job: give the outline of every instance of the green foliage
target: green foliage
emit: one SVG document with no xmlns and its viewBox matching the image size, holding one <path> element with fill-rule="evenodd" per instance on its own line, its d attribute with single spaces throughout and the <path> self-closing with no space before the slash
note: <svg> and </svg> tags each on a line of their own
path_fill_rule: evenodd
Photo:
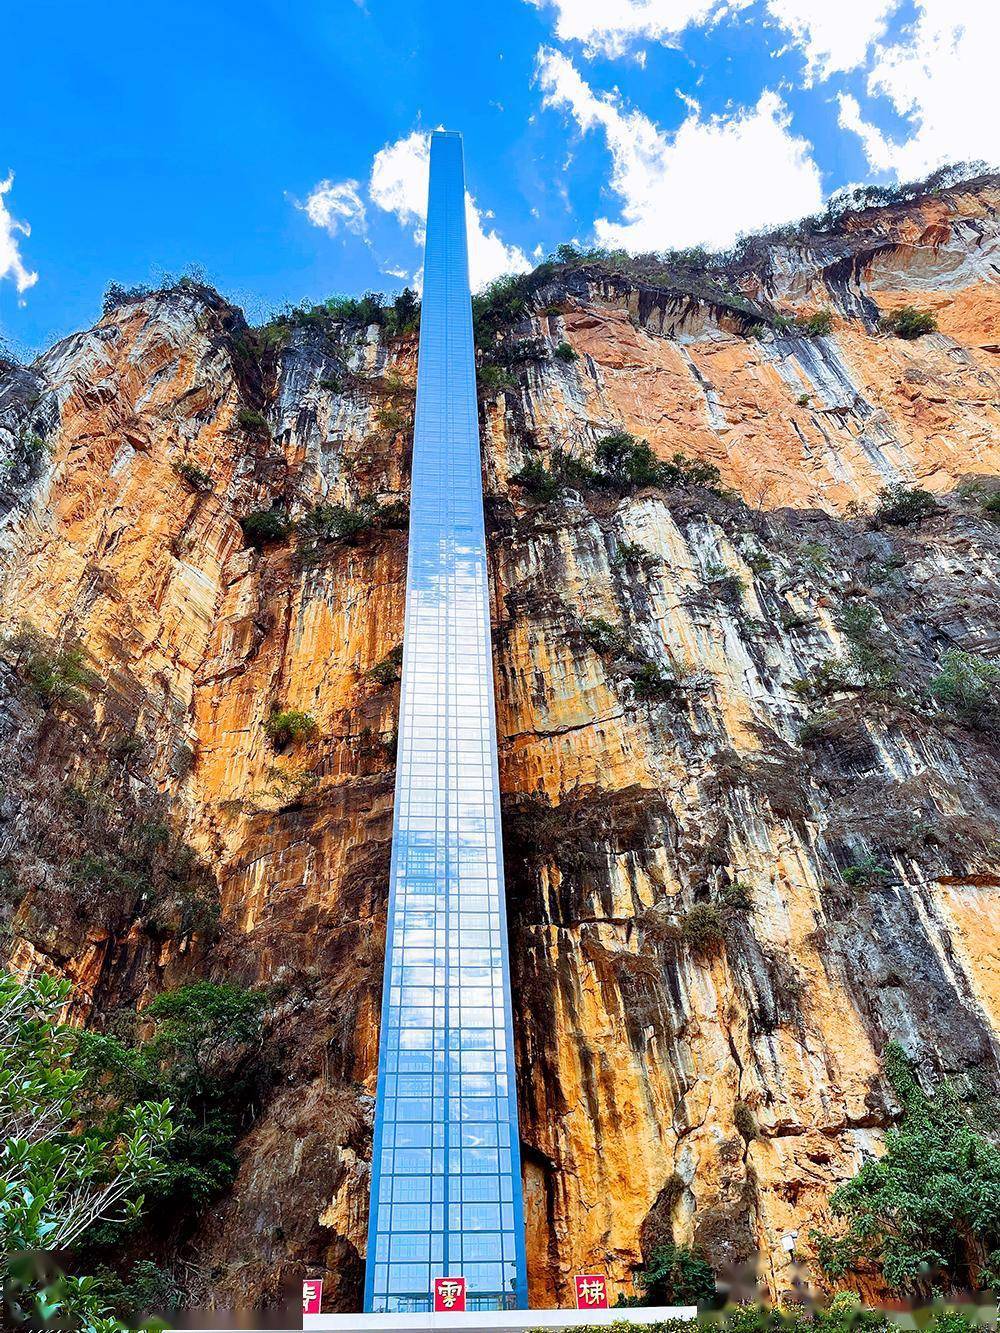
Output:
<svg viewBox="0 0 1000 1333">
<path fill-rule="evenodd" d="M 636 660 L 638 655 L 633 652 L 633 664 L 628 671 L 636 699 L 647 700 L 665 697 L 673 692 L 677 683 L 675 677 L 651 659 L 643 658 Z"/>
<path fill-rule="evenodd" d="M 233 1181 L 237 1167 L 235 1145 L 253 1118 L 267 1074 L 261 1053 L 265 993 L 232 985 L 201 981 L 158 995 L 139 1017 L 146 1035 L 143 1040 L 88 1032 L 80 1034 L 80 1049 L 95 1104 L 104 1111 L 109 1125 L 115 1127 L 128 1100 L 156 1093 L 171 1101 L 174 1132 L 161 1174 L 150 1189 L 150 1197 L 157 1205 L 160 1226 L 168 1213 L 191 1221 Z M 95 1239 L 96 1243 L 115 1248 L 123 1235 L 121 1227 L 106 1227 Z"/>
<path fill-rule="evenodd" d="M 595 455 L 599 476 L 606 484 L 622 489 L 636 489 L 646 486 L 669 486 L 686 485 L 716 488 L 721 480 L 717 466 L 701 460 L 691 460 L 678 451 L 669 461 L 662 461 L 657 458 L 648 442 L 637 439 L 627 432 L 619 431 L 606 436 L 597 444 Z"/>
<path fill-rule="evenodd" d="M 941 669 L 929 682 L 929 693 L 940 703 L 953 709 L 967 719 L 978 720 L 995 711 L 997 703 L 996 689 L 1000 676 L 1000 664 L 986 659 L 980 655 L 957 649 L 948 649 L 942 654 Z"/>
<path fill-rule="evenodd" d="M 553 352 L 553 356 L 558 359 L 568 363 L 578 360 L 578 354 L 572 346 L 565 341 L 560 341 L 556 346 Z"/>
<path fill-rule="evenodd" d="M 335 376 L 328 376 L 320 379 L 317 384 L 319 388 L 332 393 L 340 393 L 343 391 L 344 383 L 341 377 Z"/>
<path fill-rule="evenodd" d="M 921 311 L 909 304 L 883 317 L 879 322 L 882 329 L 902 339 L 913 340 L 937 330 L 937 321 L 933 312 Z"/>
<path fill-rule="evenodd" d="M 249 545 L 259 548 L 269 543 L 286 542 L 291 531 L 291 524 L 286 513 L 278 509 L 253 511 L 239 520 L 244 535 Z"/>
<path fill-rule="evenodd" d="M 365 328 L 376 324 L 388 338 L 413 333 L 419 327 L 420 305 L 415 292 L 408 287 L 391 299 L 379 292 L 367 291 L 361 297 L 333 296 L 319 303 L 305 303 L 289 307 L 281 314 L 257 331 L 271 345 L 282 346 L 294 329 L 312 330 L 328 337 L 338 332 L 340 326 L 345 325 Z"/>
<path fill-rule="evenodd" d="M 917 487 L 911 488 L 898 484 L 882 488 L 879 492 L 879 501 L 873 516 L 876 522 L 896 526 L 905 526 L 915 524 L 937 511 L 937 504 L 934 496 L 925 489 Z"/>
<path fill-rule="evenodd" d="M 878 863 L 870 853 L 865 853 L 855 863 L 843 869 L 841 873 L 845 883 L 852 887 L 876 887 L 886 881 L 891 874 L 890 870 Z"/>
<path fill-rule="evenodd" d="M 724 918 L 718 907 L 711 903 L 697 903 L 682 916 L 680 928 L 681 937 L 697 957 L 708 957 L 717 952 L 725 940 Z"/>
<path fill-rule="evenodd" d="M 716 1286 L 713 1270 L 703 1255 L 689 1248 L 667 1242 L 657 1246 L 650 1252 L 642 1269 L 636 1274 L 635 1281 L 643 1290 L 643 1297 L 627 1303 L 632 1305 L 670 1306 L 700 1304 L 710 1301 L 716 1296 Z"/>
<path fill-rule="evenodd" d="M 897 681 L 898 670 L 895 664 L 888 660 L 883 651 L 883 639 L 876 629 L 877 613 L 873 606 L 858 602 L 853 602 L 843 606 L 835 622 L 848 641 L 847 668 L 844 683 L 859 688 L 884 691 L 892 688 Z"/>
<path fill-rule="evenodd" d="M 101 678 L 87 664 L 85 651 L 77 645 L 59 647 L 26 622 L 16 633 L 3 637 L 0 646 L 30 690 L 36 701 L 46 707 L 78 707 L 85 703 L 87 694 L 101 687 Z"/>
<path fill-rule="evenodd" d="M 587 645 L 600 655 L 623 654 L 628 650 L 629 643 L 627 635 L 621 626 L 614 625 L 602 618 L 588 616 L 581 621 L 580 626 L 582 635 Z"/>
<path fill-rule="evenodd" d="M 810 402 L 811 395 L 804 392 L 799 394 L 796 401 L 798 406 L 803 407 L 807 407 Z"/>
<path fill-rule="evenodd" d="M 661 465 L 648 442 L 638 440 L 627 432 L 619 431 L 608 435 L 598 442 L 595 453 L 597 466 L 611 484 L 626 488 L 636 488 L 658 484 L 661 476 Z"/>
<path fill-rule="evenodd" d="M 378 663 L 368 670 L 368 678 L 382 688 L 387 687 L 400 679 L 404 650 L 402 644 L 395 647 Z"/>
<path fill-rule="evenodd" d="M 794 329 L 808 337 L 814 337 L 829 334 L 833 328 L 833 314 L 831 310 L 825 309 L 808 316 L 795 318 L 794 323 Z"/>
<path fill-rule="evenodd" d="M 146 285 L 139 284 L 129 287 L 116 282 L 111 282 L 106 289 L 102 301 L 102 315 L 106 317 L 120 307 L 126 304 L 144 299 L 151 294 L 154 289 Z"/>
<path fill-rule="evenodd" d="M 119 1318 L 130 1322 L 152 1316 L 167 1317 L 182 1304 L 184 1294 L 170 1273 L 150 1260 L 139 1260 L 133 1264 L 126 1275 L 120 1275 L 104 1265 L 95 1270 L 95 1279 L 107 1304 Z"/>
<path fill-rule="evenodd" d="M 750 886 L 740 879 L 735 879 L 721 888 L 718 896 L 720 904 L 725 908 L 732 911 L 749 914 L 755 911 L 755 905 L 752 890 Z"/>
<path fill-rule="evenodd" d="M 343 540 L 351 544 L 359 534 L 372 526 L 374 515 L 372 508 L 352 509 L 343 505 L 322 503 L 307 510 L 294 526 L 307 543 L 322 541 Z"/>
<path fill-rule="evenodd" d="M 646 548 L 640 544 L 626 541 L 618 541 L 614 559 L 616 564 L 626 565 L 635 564 L 646 566 L 655 561 L 655 556 Z"/>
<path fill-rule="evenodd" d="M 93 1278 L 66 1277 L 44 1257 L 51 1251 L 72 1251 L 100 1225 L 133 1221 L 143 1212 L 143 1188 L 162 1177 L 174 1129 L 169 1100 L 123 1101 L 113 1125 L 92 1114 L 87 1095 L 88 1071 L 81 1057 L 82 1033 L 59 1025 L 59 1013 L 70 997 L 70 983 L 43 975 L 28 981 L 0 974 L 0 1048 L 5 1053 L 0 1071 L 0 1246 L 3 1256 L 4 1327 L 22 1324 L 91 1328 L 104 1333 L 118 1326 L 106 1316 L 106 1304 Z"/>
<path fill-rule="evenodd" d="M 240 407 L 237 413 L 237 424 L 240 430 L 255 436 L 261 436 L 269 433 L 269 427 L 266 417 L 258 410 L 246 407 Z"/>
<path fill-rule="evenodd" d="M 490 398 L 506 392 L 516 391 L 518 386 L 516 378 L 506 367 L 494 365 L 484 365 L 478 370 L 477 379 L 479 388 L 485 397 Z"/>
<path fill-rule="evenodd" d="M 377 420 L 380 427 L 391 434 L 395 434 L 410 427 L 412 422 L 409 414 L 393 407 L 385 407 L 378 413 Z"/>
<path fill-rule="evenodd" d="M 995 521 L 1000 521 L 1000 489 L 985 498 L 981 504 L 981 509 L 983 514 Z"/>
<path fill-rule="evenodd" d="M 538 459 L 532 459 L 517 472 L 510 477 L 511 484 L 521 487 L 533 499 L 542 503 L 546 503 L 556 498 L 561 490 L 561 479 Z"/>
<path fill-rule="evenodd" d="M 212 489 L 211 477 L 206 471 L 187 461 L 183 461 L 174 465 L 174 470 L 176 474 L 196 491 L 208 491 Z"/>
<path fill-rule="evenodd" d="M 913 1292 L 943 1283 L 949 1287 L 990 1287 L 1000 1283 L 1000 1149 L 975 1128 L 953 1085 L 943 1081 L 930 1097 L 922 1091 L 907 1056 L 897 1043 L 888 1045 L 884 1063 L 886 1075 L 903 1109 L 901 1124 L 887 1133 L 883 1157 L 867 1161 L 855 1177 L 836 1189 L 830 1200 L 831 1213 L 845 1224 L 838 1236 L 813 1231 L 821 1267 L 833 1278 L 841 1277 L 863 1265 L 876 1265 L 890 1289 Z M 983 1122 L 996 1125 L 998 1106 L 981 1107 Z"/>
<path fill-rule="evenodd" d="M 265 725 L 266 733 L 277 749 L 311 739 L 316 733 L 317 727 L 316 721 L 310 713 L 294 709 L 286 709 L 273 711 Z"/>
</svg>

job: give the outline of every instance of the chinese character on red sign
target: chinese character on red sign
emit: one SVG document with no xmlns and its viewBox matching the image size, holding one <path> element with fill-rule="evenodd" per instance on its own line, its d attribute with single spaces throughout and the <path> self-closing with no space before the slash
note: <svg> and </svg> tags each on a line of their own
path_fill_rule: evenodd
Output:
<svg viewBox="0 0 1000 1333">
<path fill-rule="evenodd" d="M 576 1301 L 578 1309 L 605 1309 L 609 1307 L 606 1279 L 603 1275 L 575 1275 Z"/>
<path fill-rule="evenodd" d="M 462 1277 L 443 1277 L 434 1279 L 434 1312 L 461 1312 L 466 1310 L 466 1279 Z"/>
<path fill-rule="evenodd" d="M 323 1279 L 305 1280 L 302 1285 L 302 1314 L 317 1314 L 321 1313 L 323 1286 Z"/>
</svg>

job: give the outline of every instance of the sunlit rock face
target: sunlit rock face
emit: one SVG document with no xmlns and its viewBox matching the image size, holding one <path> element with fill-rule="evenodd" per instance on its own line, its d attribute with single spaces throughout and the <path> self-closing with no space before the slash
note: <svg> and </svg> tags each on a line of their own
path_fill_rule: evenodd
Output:
<svg viewBox="0 0 1000 1333">
<path fill-rule="evenodd" d="M 944 1073 L 1000 1086 L 1000 747 L 993 729 L 943 710 L 927 690 L 948 648 L 994 656 L 999 643 L 1000 529 L 981 506 L 1000 474 L 998 186 L 991 182 L 848 218 L 826 247 L 782 244 L 732 279 L 735 288 L 790 315 L 831 309 L 831 333 L 752 332 L 740 310 L 580 270 L 552 281 L 509 337 L 543 339 L 546 355 L 518 366 L 513 387 L 483 402 L 484 477 L 490 515 L 497 689 L 532 1301 L 571 1304 L 573 1273 L 605 1270 L 619 1290 L 659 1238 L 700 1245 L 720 1272 L 755 1256 L 772 1292 L 789 1285 L 788 1231 L 807 1262 L 832 1189 L 878 1148 L 897 1109 L 878 1064 L 889 1039 L 902 1041 L 929 1082 Z M 295 330 L 283 347 L 262 348 L 237 312 L 208 290 L 189 285 L 127 304 L 26 367 L 0 370 L 1 628 L 13 636 L 27 622 L 52 649 L 79 644 L 95 677 L 69 696 L 45 699 L 10 646 L 0 669 L 2 903 L 11 965 L 66 973 L 77 983 L 74 1017 L 96 1024 L 197 977 L 268 987 L 269 1088 L 241 1145 L 237 1181 L 184 1239 L 192 1298 L 247 1305 L 275 1303 L 286 1284 L 323 1267 L 335 1303 L 357 1309 L 364 1247 L 392 794 L 396 697 L 390 654 L 402 638 L 405 527 L 416 340 L 353 327 Z M 724 488 L 569 489 L 541 504 L 511 478 L 558 449 L 590 458 L 600 437 L 619 429 L 719 467 Z M 365 524 L 351 536 L 248 543 L 238 519 L 272 508 L 299 519 L 319 503 L 365 510 Z M 204 866 L 196 881 L 172 863 L 123 882 L 100 870 L 149 823 L 167 824 Z M 911 526 L 873 525 L 858 510 L 895 482 L 935 492 L 938 509 Z M 885 669 L 877 682 L 802 686 L 862 643 Z M 939 331 L 909 342 L 878 331 L 878 314 L 909 304 L 935 312 Z M 314 737 L 276 745 L 267 721 L 283 708 L 312 714 Z"/>
</svg>

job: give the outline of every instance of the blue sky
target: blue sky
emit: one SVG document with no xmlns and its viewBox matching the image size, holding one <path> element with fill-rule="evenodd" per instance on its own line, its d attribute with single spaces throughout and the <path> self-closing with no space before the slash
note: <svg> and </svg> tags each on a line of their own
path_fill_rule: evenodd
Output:
<svg viewBox="0 0 1000 1333">
<path fill-rule="evenodd" d="M 97 319 L 107 282 L 149 283 L 194 265 L 257 320 L 289 302 L 370 288 L 396 289 L 419 271 L 426 132 L 440 123 L 465 133 L 474 282 L 526 266 L 564 240 L 599 241 L 637 250 L 698 243 L 725 244 L 738 233 L 800 216 L 845 183 L 917 177 L 945 160 L 1000 157 L 992 94 L 1000 9 L 994 0 L 503 0 L 471 6 L 463 0 L 174 0 L 170 6 L 52 0 L 7 13 L 4 115 L 0 130 L 0 336 L 23 355 Z"/>
</svg>

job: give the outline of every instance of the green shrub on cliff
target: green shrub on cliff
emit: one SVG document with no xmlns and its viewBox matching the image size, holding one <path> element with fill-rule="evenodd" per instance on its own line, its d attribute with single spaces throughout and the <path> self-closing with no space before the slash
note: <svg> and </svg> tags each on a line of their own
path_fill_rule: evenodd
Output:
<svg viewBox="0 0 1000 1333">
<path fill-rule="evenodd" d="M 893 485 L 881 489 L 879 493 L 879 501 L 873 516 L 876 522 L 896 526 L 906 526 L 914 524 L 937 511 L 937 504 L 934 496 L 925 489 L 917 487 L 909 488 L 902 485 Z"/>
<path fill-rule="evenodd" d="M 1000 1148 L 977 1129 L 952 1084 L 943 1081 L 931 1095 L 925 1094 L 902 1047 L 892 1042 L 885 1053 L 884 1071 L 903 1109 L 900 1124 L 886 1134 L 884 1155 L 867 1161 L 855 1177 L 836 1189 L 830 1200 L 831 1213 L 845 1225 L 838 1235 L 812 1231 L 822 1269 L 833 1279 L 874 1265 L 892 1290 L 914 1292 L 940 1287 L 986 1289 L 1000 1283 Z M 999 1106 L 982 1107 L 982 1123 L 996 1125 Z"/>
<path fill-rule="evenodd" d="M 310 713 L 294 709 L 275 710 L 265 724 L 266 733 L 274 745 L 279 748 L 312 738 L 317 730 L 317 723 Z"/>
<path fill-rule="evenodd" d="M 252 511 L 239 520 L 244 535 L 249 545 L 259 548 L 266 544 L 286 541 L 291 531 L 291 524 L 286 513 L 280 509 Z"/>
<path fill-rule="evenodd" d="M 37 702 L 45 706 L 78 707 L 84 703 L 88 694 L 101 686 L 101 677 L 88 666 L 85 651 L 77 645 L 60 646 L 26 622 L 16 633 L 4 637 L 0 645 L 22 680 L 26 683 Z"/>
<path fill-rule="evenodd" d="M 889 332 L 902 339 L 913 340 L 937 330 L 937 320 L 932 312 L 919 310 L 908 304 L 881 318 L 878 325 L 885 331 Z"/>
<path fill-rule="evenodd" d="M 954 709 L 959 715 L 969 720 L 978 720 L 995 711 L 1000 680 L 1000 665 L 977 654 L 949 648 L 942 654 L 940 671 L 931 679 L 928 687 L 930 695 L 944 706 Z"/>
<path fill-rule="evenodd" d="M 717 1292 L 713 1270 L 703 1255 L 687 1247 L 666 1242 L 652 1249 L 643 1267 L 635 1276 L 635 1283 L 643 1289 L 641 1296 L 620 1298 L 617 1304 L 621 1307 L 697 1305 L 711 1301 Z"/>
</svg>

